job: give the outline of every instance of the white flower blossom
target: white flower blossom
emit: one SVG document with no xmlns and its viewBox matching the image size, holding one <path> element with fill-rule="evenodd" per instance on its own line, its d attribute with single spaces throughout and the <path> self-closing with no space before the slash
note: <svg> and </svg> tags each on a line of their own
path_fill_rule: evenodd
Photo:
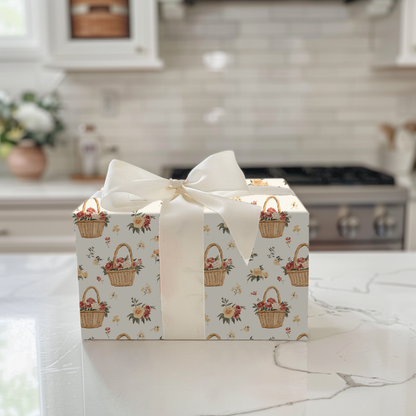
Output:
<svg viewBox="0 0 416 416">
<path fill-rule="evenodd" d="M 92 219 L 97 220 L 100 218 L 100 214 L 98 213 L 93 213 L 92 215 Z"/>
<path fill-rule="evenodd" d="M 126 260 L 123 264 L 123 269 L 131 268 L 131 262 L 127 260 L 127 262 Z"/>
<path fill-rule="evenodd" d="M 280 309 L 280 305 L 277 303 L 273 303 L 272 305 L 272 309 L 276 310 Z"/>
<path fill-rule="evenodd" d="M 220 260 L 218 260 L 214 262 L 213 265 L 213 269 L 221 268 L 222 264 Z"/>
<path fill-rule="evenodd" d="M 277 212 L 273 212 L 272 215 L 272 219 L 278 219 L 280 218 L 280 214 Z"/>
<path fill-rule="evenodd" d="M 35 103 L 29 102 L 23 104 L 19 106 L 14 115 L 17 120 L 23 125 L 26 130 L 31 132 L 38 133 L 50 133 L 54 128 L 54 123 L 52 115 L 47 111 L 39 107 Z"/>
<path fill-rule="evenodd" d="M 100 304 L 97 302 L 96 302 L 92 304 L 91 308 L 95 310 L 98 310 L 100 308 Z"/>
</svg>

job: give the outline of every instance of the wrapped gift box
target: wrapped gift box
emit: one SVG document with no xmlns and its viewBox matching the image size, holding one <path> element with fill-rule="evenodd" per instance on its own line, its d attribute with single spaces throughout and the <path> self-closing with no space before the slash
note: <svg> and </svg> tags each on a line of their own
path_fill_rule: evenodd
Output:
<svg viewBox="0 0 416 416">
<path fill-rule="evenodd" d="M 283 179 L 247 180 L 251 195 L 235 198 L 235 210 L 239 210 L 239 204 L 252 204 L 262 206 L 255 245 L 247 266 L 244 262 L 226 224 L 219 214 L 205 208 L 203 225 L 204 243 L 204 265 L 205 295 L 205 338 L 227 340 L 307 340 L 307 328 L 309 256 L 308 233 L 309 215 L 295 194 L 279 196 L 264 194 L 266 186 L 289 187 Z M 131 213 L 103 211 L 100 206 L 100 198 L 92 198 L 77 209 L 73 214 L 76 235 L 81 324 L 83 339 L 165 339 L 162 318 L 161 291 L 159 263 L 164 260 L 159 258 L 159 223 L 161 202 L 152 202 L 143 209 Z M 188 313 L 186 299 L 178 306 L 184 317 Z M 261 189 L 262 195 L 255 194 Z"/>
</svg>

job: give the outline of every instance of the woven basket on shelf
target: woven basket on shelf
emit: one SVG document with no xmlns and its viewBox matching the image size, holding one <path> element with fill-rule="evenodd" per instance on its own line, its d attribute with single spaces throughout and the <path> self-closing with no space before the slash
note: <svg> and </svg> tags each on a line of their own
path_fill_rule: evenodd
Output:
<svg viewBox="0 0 416 416">
<path fill-rule="evenodd" d="M 298 287 L 303 287 L 308 286 L 309 269 L 303 270 L 297 270 L 291 269 L 293 270 L 288 271 L 288 274 L 292 285 Z M 309 246 L 307 243 L 303 243 L 298 246 L 295 252 L 293 263 L 295 266 L 299 250 L 303 247 L 307 247 L 309 250 Z"/>
<path fill-rule="evenodd" d="M 276 219 L 266 220 L 260 218 L 259 225 L 260 232 L 263 238 L 277 238 L 282 236 L 283 234 L 286 223 L 284 220 Z M 279 202 L 277 198 L 273 196 L 269 196 L 266 200 L 263 206 L 263 212 L 266 212 L 267 204 L 270 199 L 275 199 L 277 206 L 277 210 L 280 215 L 281 211 Z"/>
<path fill-rule="evenodd" d="M 218 270 L 204 270 L 204 278 L 206 287 L 215 287 L 222 286 L 224 282 L 226 273 L 226 269 L 222 268 Z M 221 248 L 217 243 L 213 243 L 208 245 L 205 251 L 204 256 L 204 266 L 206 263 L 208 251 L 215 246 L 218 250 L 220 255 L 221 261 L 221 268 L 223 265 L 223 253 Z"/>
<path fill-rule="evenodd" d="M 80 315 L 81 325 L 82 328 L 87 328 L 89 329 L 98 328 L 102 326 L 105 315 L 105 311 L 94 310 L 92 311 L 80 311 Z M 100 305 L 100 298 L 98 290 L 94 287 L 90 285 L 85 291 L 82 298 L 82 302 L 85 303 L 86 295 L 89 289 L 93 289 L 96 293 L 97 297 L 97 301 Z"/>
<path fill-rule="evenodd" d="M 131 338 L 128 334 L 124 333 L 123 333 L 119 335 L 118 335 L 116 339 L 117 340 L 122 339 L 120 338 L 125 337 L 129 340 L 131 340 Z"/>
<path fill-rule="evenodd" d="M 259 318 L 262 327 L 270 329 L 282 327 L 286 312 L 281 310 L 272 310 L 270 311 L 257 311 L 257 315 Z M 263 302 L 267 302 L 266 301 L 267 294 L 270 289 L 274 289 L 277 295 L 279 305 L 281 304 L 281 300 L 279 292 L 277 288 L 273 286 L 269 286 L 266 290 L 263 297 Z"/>
<path fill-rule="evenodd" d="M 79 229 L 80 234 L 82 238 L 97 238 L 102 236 L 103 231 L 105 224 L 105 220 L 80 220 L 76 222 Z M 93 198 L 95 200 L 97 208 L 97 212 L 99 213 L 101 212 L 100 205 L 97 199 Z M 89 200 L 86 200 L 83 205 L 82 210 L 85 213 L 86 205 Z"/>
<path fill-rule="evenodd" d="M 129 19 L 128 0 L 71 0 L 71 26 L 73 38 L 125 38 L 129 37 Z"/>
<path fill-rule="evenodd" d="M 297 338 L 297 340 L 299 340 L 304 337 L 308 338 L 308 335 L 305 333 L 300 334 Z"/>
<path fill-rule="evenodd" d="M 111 285 L 117 287 L 121 287 L 132 286 L 135 278 L 136 271 L 135 267 L 130 269 L 107 270 L 107 274 Z M 133 256 L 132 251 L 129 245 L 125 243 L 120 243 L 117 247 L 114 253 L 113 261 L 112 264 L 114 268 L 115 266 L 117 257 L 119 249 L 124 246 L 129 250 L 131 264 L 133 264 Z"/>
<path fill-rule="evenodd" d="M 221 340 L 221 338 L 218 334 L 214 333 L 210 334 L 207 338 L 207 340 L 211 339 L 211 338 L 215 337 L 219 340 Z"/>
</svg>

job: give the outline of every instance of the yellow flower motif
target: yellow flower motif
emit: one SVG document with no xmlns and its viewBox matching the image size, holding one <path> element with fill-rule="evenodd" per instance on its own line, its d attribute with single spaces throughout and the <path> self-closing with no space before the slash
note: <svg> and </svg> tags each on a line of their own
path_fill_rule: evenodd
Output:
<svg viewBox="0 0 416 416">
<path fill-rule="evenodd" d="M 119 320 L 118 315 L 115 315 L 113 318 L 112 322 L 120 322 L 120 318 Z"/>
<path fill-rule="evenodd" d="M 269 274 L 268 276 L 268 272 L 264 272 L 264 277 L 267 278 L 268 278 Z"/>
<path fill-rule="evenodd" d="M 235 335 L 233 331 L 230 331 L 228 335 L 228 338 L 231 339 L 235 339 Z"/>
<path fill-rule="evenodd" d="M 160 327 L 158 326 L 156 326 L 152 329 L 156 332 L 158 332 L 160 329 Z"/>
<path fill-rule="evenodd" d="M 145 286 L 141 288 L 141 291 L 144 292 L 145 296 L 147 294 L 150 294 L 152 292 L 151 287 L 147 282 Z"/>
<path fill-rule="evenodd" d="M 276 257 L 274 260 L 274 265 L 278 266 L 279 265 L 279 261 Z"/>
<path fill-rule="evenodd" d="M 119 225 L 115 225 L 112 230 L 112 232 L 119 232 L 120 230 L 118 226 Z"/>
<path fill-rule="evenodd" d="M 299 226 L 297 225 L 293 228 L 293 232 L 299 232 L 300 230 Z"/>
<path fill-rule="evenodd" d="M 160 241 L 159 240 L 159 236 L 157 235 L 152 239 L 156 242 Z"/>
<path fill-rule="evenodd" d="M 205 291 L 205 299 L 209 298 L 208 297 L 208 295 Z"/>
<path fill-rule="evenodd" d="M 233 294 L 241 294 L 242 292 L 241 286 L 237 283 L 235 287 L 232 287 L 231 291 L 235 293 Z"/>
<path fill-rule="evenodd" d="M 257 276 L 262 276 L 263 274 L 262 270 L 260 268 L 257 268 L 253 269 L 252 273 L 253 275 L 259 277 Z"/>
<path fill-rule="evenodd" d="M 94 259 L 93 264 L 97 266 L 99 263 L 98 264 L 98 259 Z"/>
<path fill-rule="evenodd" d="M 83 272 L 82 275 L 85 279 L 86 278 L 88 277 L 88 272 Z"/>
<path fill-rule="evenodd" d="M 293 318 L 293 322 L 300 322 L 300 319 L 298 315 L 297 315 Z"/>
<path fill-rule="evenodd" d="M 144 315 L 145 309 L 143 307 L 139 306 L 138 306 L 134 308 L 133 309 L 133 314 L 135 318 L 140 319 Z"/>
<path fill-rule="evenodd" d="M 155 257 L 159 256 L 159 250 L 154 250 L 152 256 L 151 254 L 151 258 L 155 258 Z"/>
<path fill-rule="evenodd" d="M 250 328 L 250 326 L 246 326 L 242 329 L 246 332 L 249 332 Z"/>
<path fill-rule="evenodd" d="M 235 308 L 228 306 L 223 309 L 223 311 L 224 317 L 228 319 L 232 318 L 235 312 Z"/>
<path fill-rule="evenodd" d="M 145 218 L 140 216 L 135 216 L 133 220 L 133 226 L 136 228 L 142 228 L 143 224 L 144 226 Z"/>
<path fill-rule="evenodd" d="M 206 225 L 203 227 L 203 231 L 209 233 L 210 231 L 210 229 L 208 225 Z"/>
<path fill-rule="evenodd" d="M 210 319 L 208 315 L 205 315 L 205 320 L 206 322 L 210 322 Z"/>
<path fill-rule="evenodd" d="M 144 339 L 145 337 L 144 333 L 141 331 L 141 332 L 137 334 L 137 337 L 140 339 Z"/>
<path fill-rule="evenodd" d="M 253 179 L 251 182 L 252 185 L 257 186 L 268 186 L 268 182 L 266 181 L 264 181 L 260 179 Z"/>
<path fill-rule="evenodd" d="M 235 245 L 233 241 L 230 241 L 228 244 L 227 248 L 235 249 Z"/>
<path fill-rule="evenodd" d="M 138 248 L 144 249 L 145 247 L 145 245 L 143 241 L 139 241 L 141 242 L 137 243 L 137 248 L 140 249 Z"/>
<path fill-rule="evenodd" d="M 114 292 L 112 292 L 111 295 L 112 298 L 117 299 L 117 294 Z"/>
<path fill-rule="evenodd" d="M 242 202 L 242 201 L 241 197 L 233 197 L 232 199 L 237 201 Z"/>
</svg>

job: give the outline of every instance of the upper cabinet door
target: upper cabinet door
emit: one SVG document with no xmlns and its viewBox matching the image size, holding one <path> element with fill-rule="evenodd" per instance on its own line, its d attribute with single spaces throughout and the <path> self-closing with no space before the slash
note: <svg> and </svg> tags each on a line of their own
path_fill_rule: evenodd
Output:
<svg viewBox="0 0 416 416">
<path fill-rule="evenodd" d="M 64 69 L 68 71 L 157 69 L 164 66 L 158 56 L 157 31 L 157 0 L 48 0 L 48 57 L 46 63 L 50 66 Z"/>
</svg>

